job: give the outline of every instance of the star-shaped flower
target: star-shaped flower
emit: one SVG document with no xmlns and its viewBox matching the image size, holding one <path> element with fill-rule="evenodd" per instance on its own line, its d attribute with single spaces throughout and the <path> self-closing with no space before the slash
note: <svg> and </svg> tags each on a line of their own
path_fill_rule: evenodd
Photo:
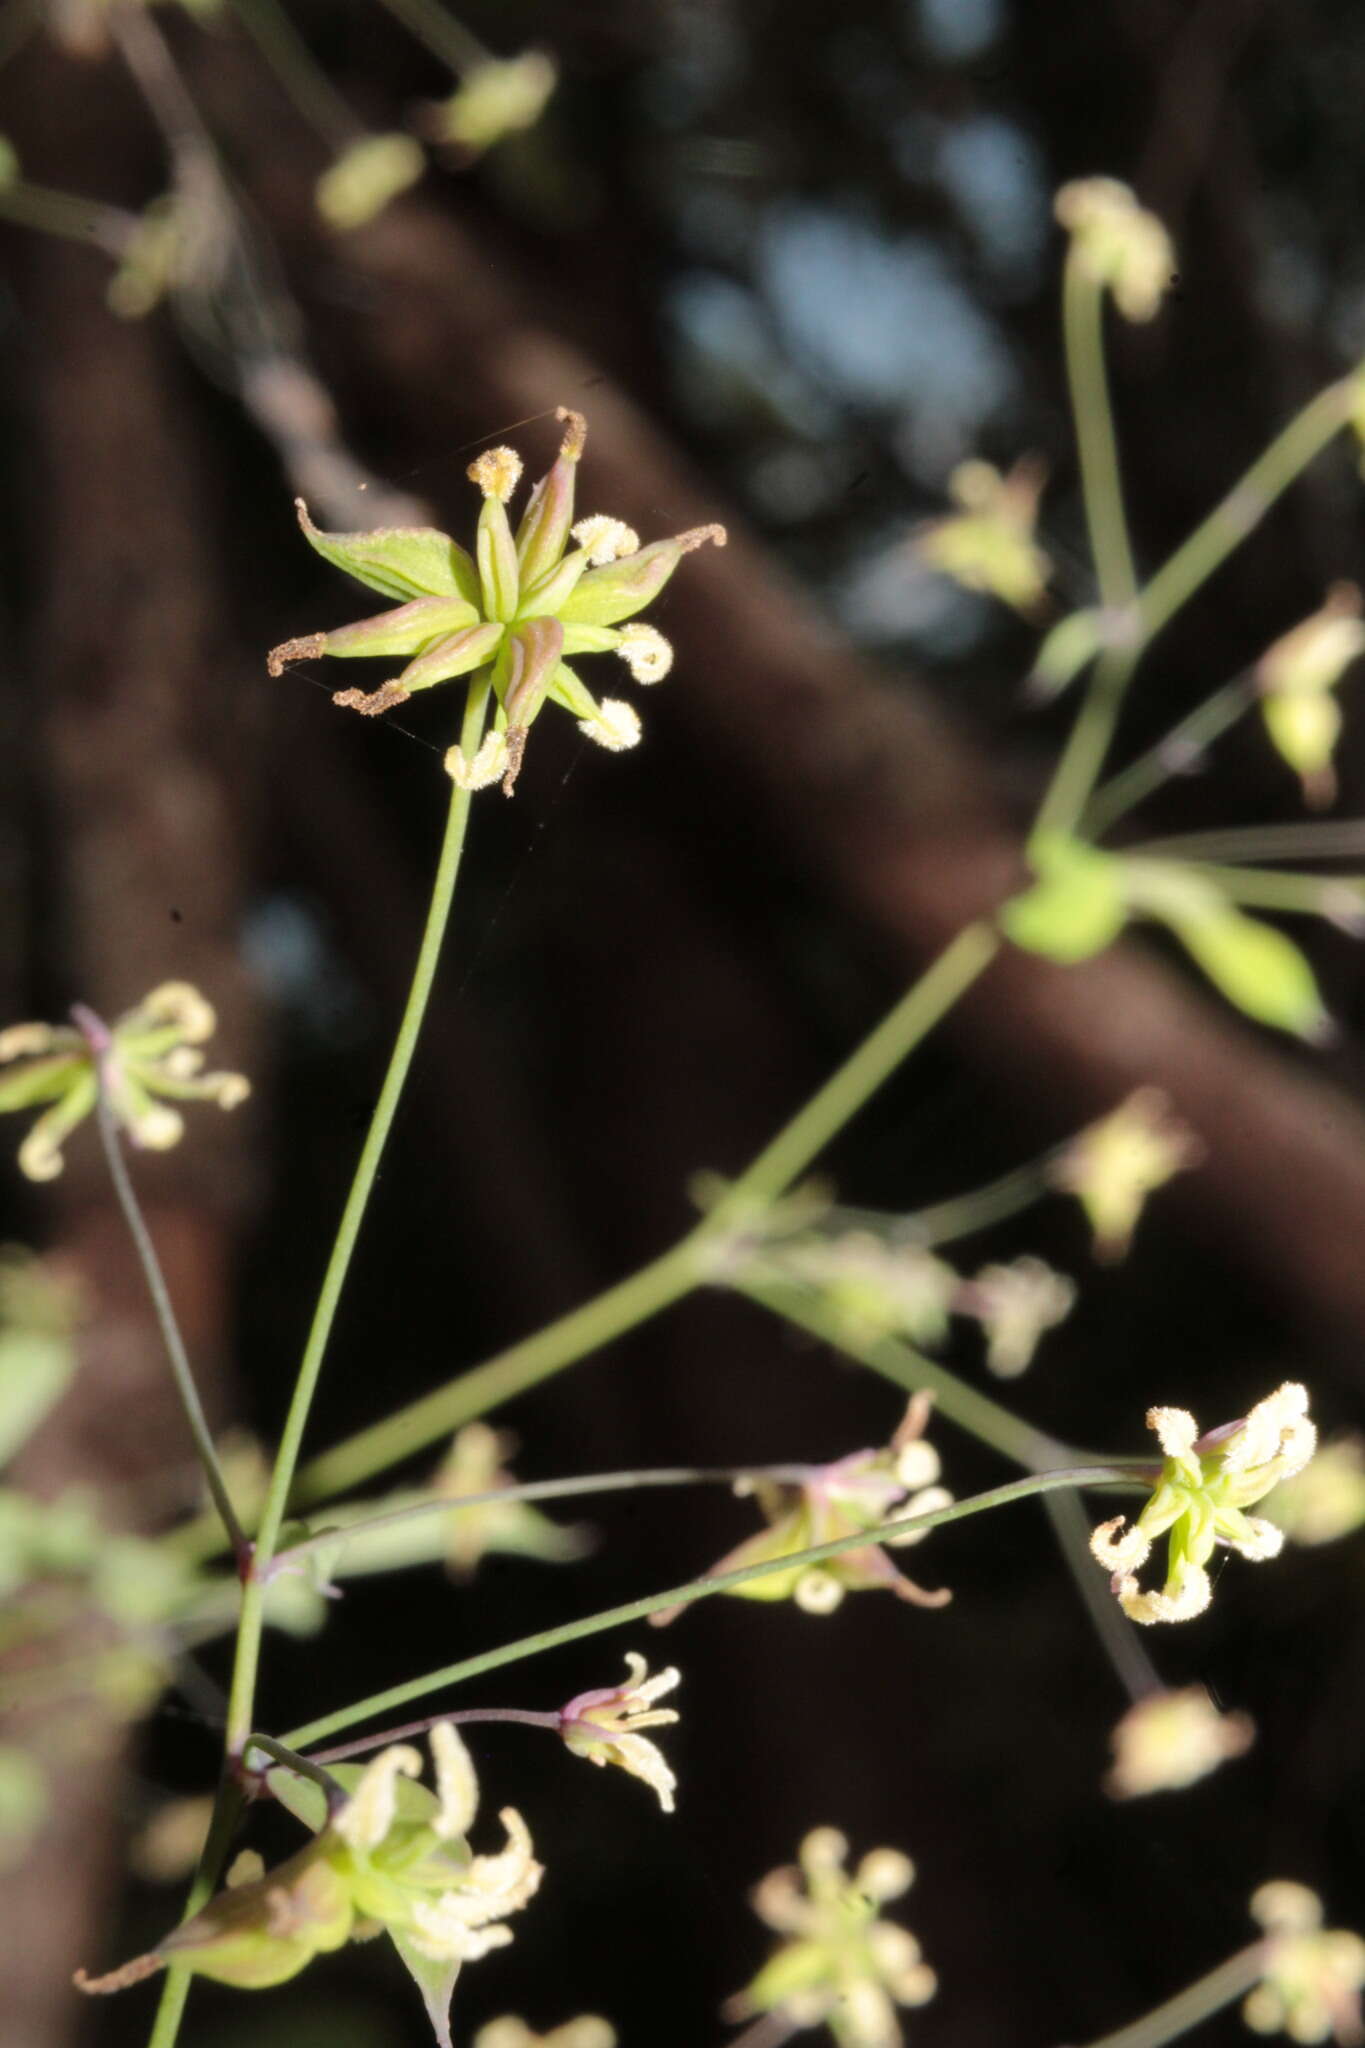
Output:
<svg viewBox="0 0 1365 2048">
<path fill-rule="evenodd" d="M 788 1938 L 745 1990 L 727 2004 L 725 2017 L 740 2020 L 771 2012 L 794 2029 L 826 2023 L 840 2048 L 900 2048 L 902 2037 L 895 2007 L 924 2005 L 935 1993 L 937 1979 L 923 1960 L 918 1942 L 905 1928 L 879 1917 L 878 1907 L 904 1893 L 914 1881 L 913 1863 L 901 1851 L 882 1847 L 865 1856 L 852 1876 L 844 1869 L 850 1846 L 839 1831 L 825 1826 L 808 1834 L 799 1850 L 800 1867 L 775 1870 L 762 1881 L 752 1898 L 756 1912 L 771 1927 Z"/>
<path fill-rule="evenodd" d="M 1092 1555 L 1112 1573 L 1112 1588 L 1127 1615 L 1141 1623 L 1183 1620 L 1204 1611 L 1212 1596 L 1207 1566 L 1217 1546 L 1232 1548 L 1253 1562 L 1276 1556 L 1283 1544 L 1282 1530 L 1264 1518 L 1249 1516 L 1243 1511 L 1308 1464 L 1316 1447 L 1316 1430 L 1307 1417 L 1308 1395 L 1303 1386 L 1288 1382 L 1254 1407 L 1247 1417 L 1203 1433 L 1187 1411 L 1163 1407 L 1151 1408 L 1146 1418 L 1166 1455 L 1158 1486 L 1135 1522 L 1126 1528 L 1122 1515 L 1103 1524 L 1091 1534 Z M 1135 1574 L 1161 1536 L 1168 1535 L 1168 1569 L 1163 1589 L 1141 1591 Z"/>
<path fill-rule="evenodd" d="M 676 1710 L 656 1707 L 653 1703 L 680 1684 L 680 1672 L 671 1666 L 649 1678 L 644 1657 L 627 1652 L 628 1681 L 623 1685 L 587 1691 L 573 1698 L 559 1713 L 559 1732 L 572 1752 L 599 1766 L 613 1764 L 642 1779 L 656 1792 L 664 1812 L 674 1812 L 676 1777 L 655 1744 L 639 1732 L 645 1728 L 676 1723 L 680 1718 Z"/>
<path fill-rule="evenodd" d="M 387 1747 L 364 1766 L 338 1765 L 334 1776 L 347 1795 L 328 1813 L 322 1788 L 281 1768 L 268 1775 L 277 1797 L 317 1831 L 313 1841 L 282 1865 L 256 1876 L 259 1860 L 252 1856 L 245 1881 L 233 1883 L 147 1955 L 99 1980 L 76 1977 L 86 1992 L 113 1992 L 170 1964 L 240 1988 L 263 1988 L 294 1977 L 316 1955 L 383 1931 L 389 1934 L 422 1993 L 440 2048 L 450 2048 L 449 2005 L 460 1968 L 513 1939 L 504 1918 L 529 1903 L 543 1875 L 522 1817 L 511 1807 L 500 1812 L 508 1843 L 497 1855 L 475 1855 L 465 1839 L 478 1805 L 478 1788 L 469 1755 L 453 1725 L 441 1722 L 430 1732 L 437 1782 L 435 1793 L 416 1783 L 422 1757 L 407 1745 Z"/>
<path fill-rule="evenodd" d="M 811 1467 L 799 1484 L 779 1483 L 760 1478 L 737 1482 L 736 1493 L 753 1493 L 769 1525 L 711 1566 L 710 1577 L 784 1557 L 895 1520 L 908 1520 L 950 1504 L 953 1496 L 936 1483 L 940 1469 L 937 1451 L 922 1438 L 932 1405 L 930 1396 L 915 1395 L 889 1447 L 858 1451 L 828 1465 Z M 818 1564 L 795 1564 L 790 1571 L 774 1571 L 728 1590 L 735 1596 L 770 1602 L 792 1599 L 807 1613 L 822 1615 L 835 1611 L 848 1591 L 883 1589 L 912 1604 L 936 1609 L 952 1598 L 948 1590 L 926 1591 L 898 1570 L 888 1549 L 914 1545 L 929 1532 L 909 1530 L 905 1534 L 850 1548 Z M 652 1614 L 653 1625 L 667 1625 L 683 1611 L 681 1605 Z"/>
<path fill-rule="evenodd" d="M 203 996 L 187 982 L 169 982 L 159 985 L 111 1026 L 108 1050 L 98 1056 L 90 1039 L 76 1027 L 24 1022 L 0 1031 L 0 1112 L 47 1105 L 19 1149 L 19 1167 L 31 1180 L 52 1180 L 63 1171 L 62 1144 L 79 1123 L 94 1111 L 99 1095 L 101 1069 L 113 1115 L 135 1145 L 155 1149 L 171 1148 L 183 1134 L 183 1120 L 174 1101 L 208 1100 L 227 1110 L 237 1106 L 251 1093 L 248 1081 L 238 1073 L 204 1071 L 200 1047 L 216 1030 L 216 1014 Z"/>
<path fill-rule="evenodd" d="M 582 415 L 560 408 L 566 430 L 557 461 L 532 492 L 514 535 L 506 509 L 521 477 L 522 459 L 508 446 L 488 448 L 468 469 L 484 498 L 473 556 L 435 528 L 327 534 L 314 527 L 301 500 L 298 509 L 304 535 L 319 554 L 357 580 L 398 601 L 396 608 L 334 631 L 295 638 L 272 650 L 267 665 L 276 676 L 294 659 L 370 656 L 402 659 L 401 671 L 373 692 L 337 692 L 333 700 L 367 715 L 381 714 L 440 682 L 488 674 L 495 701 L 493 726 L 470 760 L 457 745 L 446 754 L 446 770 L 460 787 L 475 790 L 499 781 L 510 795 L 520 767 L 529 728 L 547 700 L 574 714 L 584 735 L 613 752 L 634 746 L 640 738 L 639 715 L 622 699 L 595 699 L 569 664 L 569 657 L 615 652 L 638 683 L 653 683 L 668 673 L 673 653 L 661 633 L 635 620 L 668 581 L 684 555 L 709 542 L 725 544 L 725 529 L 712 524 L 642 547 L 638 535 L 620 520 L 602 514 L 574 521 L 576 474 L 587 431 Z"/>
</svg>

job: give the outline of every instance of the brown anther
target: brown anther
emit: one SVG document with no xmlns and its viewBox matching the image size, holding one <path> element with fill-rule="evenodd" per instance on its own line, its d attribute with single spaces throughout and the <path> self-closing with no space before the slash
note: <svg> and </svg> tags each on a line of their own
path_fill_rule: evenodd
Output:
<svg viewBox="0 0 1365 2048">
<path fill-rule="evenodd" d="M 709 542 L 719 547 L 726 546 L 728 537 L 726 530 L 721 524 L 711 523 L 685 532 L 677 537 L 676 543 L 682 553 L 690 552 Z"/>
<path fill-rule="evenodd" d="M 505 797 L 511 797 L 522 766 L 529 729 L 523 727 L 512 727 L 506 732 L 507 758 L 500 789 Z"/>
<path fill-rule="evenodd" d="M 271 677 L 280 677 L 287 663 L 299 660 L 319 659 L 325 652 L 327 635 L 320 633 L 289 640 L 272 649 L 267 656 L 267 668 Z"/>
<path fill-rule="evenodd" d="M 566 430 L 561 445 L 560 454 L 564 459 L 576 461 L 580 458 L 586 438 L 587 424 L 585 416 L 569 408 L 561 406 L 556 408 L 556 419 L 565 425 Z"/>
<path fill-rule="evenodd" d="M 374 691 L 369 693 L 353 688 L 333 693 L 332 702 L 339 707 L 350 708 L 365 716 L 377 716 L 408 701 L 412 694 L 397 679 L 391 679 Z"/>
<path fill-rule="evenodd" d="M 88 1995 L 105 1995 L 118 1992 L 155 1974 L 164 1967 L 163 1957 L 153 1952 L 134 1959 L 119 1968 L 100 1977 L 91 1978 L 82 1967 L 74 1972 L 72 1981 L 76 1988 Z"/>
</svg>

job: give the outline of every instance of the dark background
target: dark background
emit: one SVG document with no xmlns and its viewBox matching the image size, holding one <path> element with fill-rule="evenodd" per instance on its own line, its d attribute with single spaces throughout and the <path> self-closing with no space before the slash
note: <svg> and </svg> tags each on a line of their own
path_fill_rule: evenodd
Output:
<svg viewBox="0 0 1365 2048">
<path fill-rule="evenodd" d="M 477 509 L 465 463 L 504 437 L 544 467 L 561 402 L 590 417 L 581 499 L 655 535 L 719 516 L 733 544 L 690 560 L 651 615 L 678 644 L 675 676 L 644 701 L 646 745 L 616 760 L 547 713 L 513 804 L 481 796 L 448 958 L 348 1291 L 311 1433 L 319 1447 L 476 1361 L 659 1250 L 687 1223 L 692 1172 L 736 1169 L 882 1012 L 943 939 L 1006 886 L 1065 719 L 1021 704 L 1034 635 L 1000 609 L 924 576 L 905 548 L 962 456 L 1040 450 L 1054 472 L 1043 521 L 1067 605 L 1090 593 L 1061 367 L 1052 190 L 1095 171 L 1130 180 L 1177 238 L 1180 286 L 1156 325 L 1111 336 L 1138 559 L 1154 568 L 1294 410 L 1365 343 L 1365 20 L 1348 0 L 783 0 L 469 1 L 462 18 L 501 53 L 541 41 L 564 74 L 542 126 L 472 167 L 446 167 L 356 236 L 326 235 L 308 198 L 325 158 L 242 36 L 155 13 L 233 176 L 253 266 L 131 325 L 109 315 L 100 254 L 6 228 L 3 241 L 3 991 L 6 1018 L 125 1006 L 159 978 L 186 975 L 220 1006 L 222 1059 L 257 1076 L 257 1096 L 140 1177 L 217 1417 L 274 1432 L 414 952 L 441 816 L 454 693 L 408 705 L 393 731 L 333 711 L 321 663 L 270 682 L 263 650 L 366 609 L 298 540 L 290 498 L 307 487 L 322 524 L 371 524 L 388 487 L 467 538 Z M 627 2047 L 696 2048 L 767 1949 L 743 1893 L 817 1822 L 912 1852 L 920 1880 L 903 1907 L 942 1983 L 907 2029 L 928 2048 L 1087 2041 L 1133 2017 L 1244 1943 L 1250 1890 L 1278 1874 L 1320 1885 L 1335 1925 L 1361 1919 L 1361 1541 L 1228 1572 L 1209 1616 L 1148 1640 L 1163 1671 L 1255 1716 L 1257 1748 L 1191 1792 L 1114 1808 L 1098 1790 L 1121 1698 L 1039 1512 L 1026 1507 L 937 1537 L 913 1562 L 957 1594 L 944 1615 L 857 1598 L 829 1620 L 735 1602 L 528 1664 L 460 1699 L 545 1707 L 616 1676 L 622 1644 L 680 1661 L 679 1814 L 516 1729 L 477 1742 L 486 1806 L 521 1806 L 550 1875 L 509 1950 L 468 1970 L 455 2001 L 457 2038 L 507 2008 L 545 2027 L 583 2008 L 608 2012 Z M 1358 954 L 1341 934 L 1306 935 L 1343 1036 L 1312 1057 L 1228 1018 L 1168 960 L 1133 947 L 1076 974 L 1009 960 L 843 1138 L 830 1165 L 847 1200 L 897 1209 L 976 1185 L 1157 1078 L 1209 1142 L 1209 1164 L 1161 1199 L 1123 1267 L 1091 1264 L 1079 1216 L 1058 1202 L 971 1245 L 972 1257 L 1036 1250 L 1082 1280 L 1081 1304 L 1010 1399 L 1070 1439 L 1133 1450 L 1151 1400 L 1186 1402 L 1210 1424 L 1302 1376 L 1327 1427 L 1359 1420 L 1365 1284 Z M 636 1464 L 831 1457 L 890 1433 L 896 1394 L 735 1301 L 700 1297 L 513 1406 L 524 1477 Z M 5 1896 L 15 2048 L 145 2040 L 151 1991 L 90 2009 L 59 1988 L 76 1961 L 103 1968 L 164 1931 L 177 1894 L 117 1882 L 126 1838 L 161 1793 L 209 1784 L 217 1746 L 198 1684 L 127 1744 L 97 1725 L 64 1751 L 62 1815 Z M 269 1641 L 261 1712 L 277 1728 L 432 1665 L 688 1576 L 738 1539 L 745 1516 L 720 1494 L 594 1503 L 600 1550 L 571 1574 L 496 1558 L 465 1592 L 432 1568 L 353 1589 L 320 1642 Z M 87 1137 L 44 1195 L 5 1177 L 5 1229 L 74 1258 L 103 1310 L 80 1385 L 27 1455 L 28 1484 L 99 1484 L 113 1516 L 152 1526 L 176 1497 L 186 1447 Z M 1133 752 L 1361 569 L 1360 487 L 1346 448 L 1325 457 L 1154 651 L 1122 732 Z M 138 208 L 166 187 L 166 139 L 115 52 L 79 60 L 40 33 L 0 69 L 0 120 L 33 180 Z M 183 2039 L 199 2048 L 369 2048 L 424 2039 L 417 2001 L 381 1943 L 252 2000 L 197 1988 Z M 367 124 L 390 129 L 446 79 L 378 4 L 300 4 L 293 19 Z M 1301 816 L 1293 782 L 1253 721 L 1143 816 L 1143 831 Z M 372 486 L 359 496 L 329 437 L 264 431 L 252 371 L 280 349 L 309 359 Z M 1009 1475 L 942 1425 L 948 1482 L 962 1495 Z M 1347 740 L 1339 814 L 1357 812 L 1365 762 Z"/>
</svg>

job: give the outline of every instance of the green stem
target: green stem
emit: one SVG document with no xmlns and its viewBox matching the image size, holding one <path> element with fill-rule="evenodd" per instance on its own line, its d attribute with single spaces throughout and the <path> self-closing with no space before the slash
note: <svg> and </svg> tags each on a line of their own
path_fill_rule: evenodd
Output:
<svg viewBox="0 0 1365 2048">
<path fill-rule="evenodd" d="M 341 154 L 366 132 L 347 102 L 315 60 L 308 47 L 277 0 L 231 0 L 236 13 L 301 115 L 335 153 Z"/>
<path fill-rule="evenodd" d="M 913 1230 L 915 1242 L 933 1247 L 970 1235 L 1025 1209 L 1049 1191 L 1045 1161 L 1032 1161 L 1003 1175 L 979 1189 L 920 1209 L 899 1220 L 908 1231 Z"/>
<path fill-rule="evenodd" d="M 347 1794 L 336 1778 L 322 1766 L 330 1759 L 304 1757 L 274 1738 L 253 1731 L 242 1752 L 242 1769 L 249 1777 L 259 1768 L 251 1764 L 251 1750 L 259 1750 L 278 1764 L 318 1785 L 326 1797 L 329 1814 L 346 1801 Z"/>
<path fill-rule="evenodd" d="M 473 34 L 434 0 L 382 0 L 382 4 L 408 29 L 410 33 L 459 77 L 490 61 L 490 54 Z"/>
<path fill-rule="evenodd" d="M 441 1721 L 457 1727 L 478 1724 L 513 1724 L 559 1733 L 560 1717 L 557 1713 L 509 1708 L 475 1708 L 425 1716 L 418 1720 L 350 1741 L 315 1755 L 310 1761 L 317 1766 L 344 1761 L 387 1745 L 427 1734 Z"/>
<path fill-rule="evenodd" d="M 115 259 L 121 257 L 138 225 L 137 215 L 103 202 L 90 200 L 20 179 L 0 187 L 0 216 L 17 224 L 67 240 L 93 244 Z"/>
<path fill-rule="evenodd" d="M 1103 310 L 1105 287 L 1089 271 L 1074 240 L 1065 263 L 1063 286 L 1064 341 L 1072 414 L 1076 432 L 1085 514 L 1103 607 L 1115 617 L 1133 605 L 1137 583 L 1123 503 L 1122 484 L 1103 346 Z"/>
<path fill-rule="evenodd" d="M 1216 882 L 1219 888 L 1234 901 L 1252 906 L 1333 918 L 1349 908 L 1353 897 L 1357 912 L 1365 907 L 1365 878 L 1358 875 L 1322 877 L 1244 867 L 1192 862 L 1183 864 L 1192 872 Z"/>
<path fill-rule="evenodd" d="M 907 1392 L 932 1390 L 938 1413 L 1025 1470 L 1041 1473 L 1074 1463 L 1078 1454 L 1073 1448 L 1028 1424 L 902 1340 L 888 1336 L 861 1337 L 846 1320 L 817 1297 L 799 1289 L 738 1279 L 735 1290 L 773 1313 L 854 1358 Z"/>
<path fill-rule="evenodd" d="M 182 1916 L 182 1922 L 191 1918 L 206 1903 L 216 1890 L 245 1800 L 234 1776 L 226 1772 L 220 1783 L 209 1829 Z M 191 1972 L 171 1966 L 167 1971 L 147 2048 L 174 2048 L 191 1981 Z"/>
<path fill-rule="evenodd" d="M 1264 1944 L 1256 1943 L 1235 1955 L 1177 1995 L 1134 2022 L 1089 2044 L 1087 2048 L 1164 2048 L 1164 2044 L 1179 2037 L 1253 1988 L 1264 1972 Z"/>
<path fill-rule="evenodd" d="M 697 1578 L 683 1584 L 538 1633 L 438 1669 L 375 1694 L 287 1732 L 282 1740 L 295 1750 L 318 1742 L 363 1720 L 405 1705 L 435 1691 L 646 1617 L 661 1610 L 731 1591 L 771 1574 L 826 1561 L 848 1550 L 943 1526 L 1061 1487 L 1127 1488 L 1134 1484 L 1129 1470 L 1108 1463 L 1068 1470 L 1038 1473 L 916 1517 L 893 1520 L 817 1545 L 721 1574 Z"/>
<path fill-rule="evenodd" d="M 1218 690 L 1181 720 L 1159 741 L 1094 793 L 1084 812 L 1081 829 L 1086 837 L 1097 840 L 1130 810 L 1197 758 L 1203 750 L 1238 720 L 1256 701 L 1253 687 L 1248 677 L 1239 676 Z"/>
<path fill-rule="evenodd" d="M 669 1251 L 569 1314 L 313 1460 L 300 1474 L 296 1502 L 303 1505 L 343 1492 L 547 1378 L 683 1297 L 712 1274 L 713 1248 L 745 1211 L 782 1193 L 981 974 L 999 949 L 999 939 L 985 924 L 965 928 L 836 1073 L 737 1178 L 698 1226 Z"/>
<path fill-rule="evenodd" d="M 211 1496 L 226 1531 L 240 1572 L 246 1570 L 251 1547 L 236 1514 L 197 1390 L 192 1369 L 152 1237 L 145 1220 L 124 1157 L 109 1093 L 108 1063 L 114 1049 L 108 1027 L 85 1006 L 77 1004 L 71 1014 L 91 1049 L 97 1084 L 96 1123 L 115 1193 L 139 1260 L 173 1376 Z"/>
<path fill-rule="evenodd" d="M 270 1569 L 272 1578 L 311 1552 L 343 1544 L 353 1538 L 434 1514 L 453 1515 L 472 1508 L 565 1499 L 613 1492 L 688 1485 L 727 1484 L 761 1478 L 780 1483 L 800 1483 L 812 1468 L 800 1465 L 767 1465 L 754 1467 L 712 1468 L 662 1468 L 594 1474 L 507 1485 L 460 1497 L 436 1493 L 393 1510 L 325 1527 L 277 1554 Z"/>
<path fill-rule="evenodd" d="M 327 1266 L 286 1419 L 256 1538 L 254 1567 L 245 1587 L 228 1712 L 228 1754 L 237 1756 L 251 1729 L 269 1567 L 293 1484 L 299 1452 L 334 1319 L 367 1204 L 415 1049 L 436 971 L 448 921 L 465 840 L 470 800 L 469 792 L 452 784 L 448 817 L 425 928 L 408 998 Z M 485 675 L 469 689 L 460 742 L 468 759 L 477 749 L 487 709 L 489 686 Z"/>
<path fill-rule="evenodd" d="M 1354 858 L 1365 854 L 1365 820 L 1315 822 L 1311 821 L 1227 829 L 1165 836 L 1126 850 L 1150 857 L 1228 862 Z"/>
</svg>

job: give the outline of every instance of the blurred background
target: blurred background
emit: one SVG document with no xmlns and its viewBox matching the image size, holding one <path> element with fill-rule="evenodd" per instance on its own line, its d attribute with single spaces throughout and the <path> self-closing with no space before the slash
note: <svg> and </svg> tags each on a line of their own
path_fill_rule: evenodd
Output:
<svg viewBox="0 0 1365 2048">
<path fill-rule="evenodd" d="M 655 536 L 721 518 L 732 545 L 689 560 L 651 615 L 678 647 L 635 754 L 608 757 L 553 715 L 538 723 L 514 802 L 480 796 L 447 959 L 347 1292 L 310 1436 L 318 1449 L 581 1301 L 679 1234 L 698 1170 L 736 1171 L 956 929 L 1006 890 L 1069 712 L 1024 701 L 1037 628 L 928 570 L 911 545 L 963 457 L 1042 457 L 1058 612 L 1092 594 L 1061 365 L 1055 187 L 1092 172 L 1126 179 L 1176 238 L 1179 286 L 1156 323 L 1110 331 L 1121 444 L 1139 564 L 1155 568 L 1296 409 L 1365 350 L 1365 17 L 1339 0 L 463 0 L 453 38 L 420 6 L 349 0 L 196 9 L 9 0 L 0 13 L 0 125 L 18 159 L 0 196 L 0 607 L 0 972 L 5 1020 L 125 1008 L 161 979 L 193 980 L 219 1008 L 218 1056 L 254 1076 L 253 1102 L 137 1170 L 215 1422 L 272 1440 L 413 961 L 442 814 L 455 693 L 432 691 L 385 725 L 335 711 L 321 662 L 268 678 L 266 649 L 373 608 L 300 541 L 293 497 L 331 528 L 427 519 L 469 538 L 472 455 L 505 439 L 543 470 L 563 404 L 589 417 L 580 499 Z M 690 2048 L 726 2037 L 717 2010 L 768 1951 L 744 1894 L 818 1822 L 911 1852 L 920 1875 L 904 1909 L 942 1983 L 907 2031 L 927 2048 L 1087 2041 L 1149 2007 L 1247 1940 L 1246 1896 L 1268 1876 L 1318 1884 L 1336 1925 L 1362 1916 L 1362 1538 L 1228 1573 L 1209 1616 L 1149 1642 L 1163 1672 L 1255 1717 L 1256 1748 L 1189 1793 L 1115 1805 L 1099 1789 L 1123 1697 L 1037 1507 L 934 1537 L 915 1575 L 956 1592 L 944 1614 L 856 1598 L 832 1617 L 713 1600 L 674 1625 L 583 1644 L 472 1688 L 459 1702 L 549 1707 L 616 1676 L 631 1645 L 681 1663 L 678 1814 L 517 1728 L 479 1731 L 486 1806 L 519 1805 L 550 1875 L 511 1948 L 467 1970 L 455 2002 L 457 2040 L 495 2013 L 607 2012 L 627 2047 Z M 1153 1399 L 1217 1422 L 1300 1376 L 1329 1430 L 1360 1422 L 1365 1328 L 1365 1158 L 1358 947 L 1316 924 L 1304 939 L 1342 1032 L 1326 1053 L 1258 1034 L 1145 942 L 1070 973 L 1011 955 L 842 1139 L 827 1167 L 845 1201 L 897 1211 L 974 1188 L 1155 1081 L 1207 1143 L 1207 1163 L 1159 1198 L 1124 1265 L 1096 1266 L 1076 1207 L 1057 1200 L 973 1240 L 973 1258 L 1036 1252 L 1079 1281 L 1079 1304 L 1007 1400 L 1070 1440 L 1133 1453 Z M 199 1647 L 140 1720 L 97 1691 L 18 1704 L 3 1739 L 39 1757 L 47 1807 L 0 1876 L 0 2023 L 7 2048 L 118 2048 L 146 2040 L 154 1992 L 84 2005 L 68 1979 L 147 1948 L 179 1913 L 180 1884 L 123 1874 L 163 1803 L 212 1784 L 228 1643 Z M 890 1436 L 896 1391 L 727 1296 L 701 1296 L 511 1406 L 519 1475 L 835 1456 Z M 747 1532 L 746 1511 L 718 1491 L 590 1502 L 596 1552 L 572 1567 L 494 1557 L 467 1588 L 433 1566 L 352 1585 L 320 1635 L 269 1637 L 261 1717 L 278 1729 L 428 1667 L 688 1577 Z M 51 1252 L 83 1288 L 82 1370 L 8 1474 L 44 1500 L 86 1488 L 108 1527 L 153 1533 L 197 1500 L 188 1444 L 90 1131 L 47 1190 L 2 1165 L 3 1235 Z M 1361 570 L 1360 481 L 1344 445 L 1320 461 L 1153 650 L 1120 734 L 1130 756 Z M 393 2048 L 429 2038 L 397 1958 L 376 1942 L 252 1999 L 197 1986 L 183 2039 L 203 2048 Z M 1143 812 L 1133 836 L 1303 816 L 1295 782 L 1251 720 Z M 539 119 L 494 139 L 438 128 L 457 65 L 546 51 L 558 77 Z M 424 137 L 420 178 L 358 226 L 321 217 L 315 183 L 364 133 Z M 946 1483 L 964 1495 L 1011 1474 L 942 1423 Z M 1348 683 L 1337 817 L 1361 811 L 1365 764 Z M 951 1361 L 986 1386 L 979 1345 L 961 1337 Z"/>
</svg>

